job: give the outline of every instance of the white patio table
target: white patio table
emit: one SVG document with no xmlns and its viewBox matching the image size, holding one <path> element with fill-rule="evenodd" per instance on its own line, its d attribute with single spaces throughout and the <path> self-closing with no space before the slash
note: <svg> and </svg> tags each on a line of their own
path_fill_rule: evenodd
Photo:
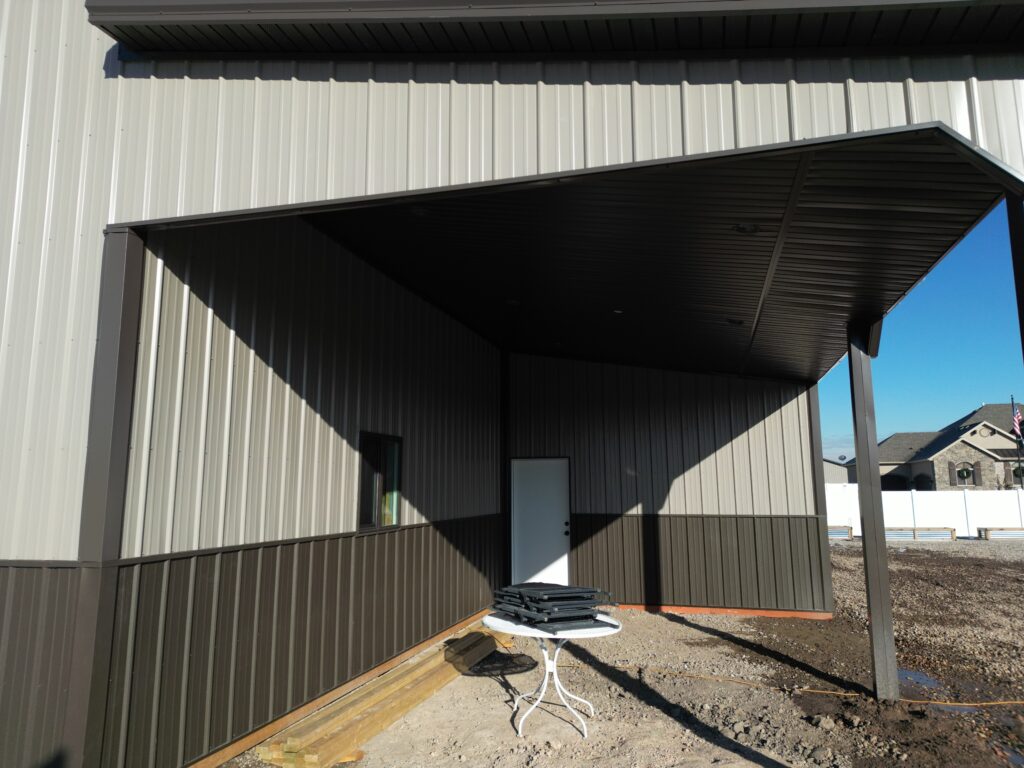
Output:
<svg viewBox="0 0 1024 768">
<path fill-rule="evenodd" d="M 621 629 L 621 623 L 611 617 L 601 614 L 597 618 L 607 626 L 565 630 L 560 632 L 549 632 L 534 626 L 512 621 L 490 614 L 483 619 L 483 624 L 490 629 L 522 637 L 531 637 L 537 640 L 544 660 L 545 667 L 543 679 L 534 693 L 518 695 L 514 701 L 513 712 L 517 711 L 522 700 L 533 699 L 533 703 L 521 718 L 517 727 L 517 734 L 521 737 L 524 723 L 543 698 L 547 688 L 549 676 L 553 680 L 555 689 L 564 706 L 574 715 L 581 725 L 583 736 L 587 739 L 587 726 L 581 714 L 569 704 L 566 697 L 586 705 L 590 710 L 590 716 L 594 717 L 595 711 L 593 705 L 588 701 L 567 691 L 562 684 L 557 674 L 557 661 L 561 648 L 567 641 L 598 638 L 618 633 Z M 548 640 L 553 641 L 554 649 L 553 654 L 548 654 Z"/>
</svg>

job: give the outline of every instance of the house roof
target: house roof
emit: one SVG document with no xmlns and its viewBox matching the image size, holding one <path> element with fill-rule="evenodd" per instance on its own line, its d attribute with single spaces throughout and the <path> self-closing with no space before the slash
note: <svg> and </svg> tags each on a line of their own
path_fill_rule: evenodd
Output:
<svg viewBox="0 0 1024 768">
<path fill-rule="evenodd" d="M 902 464 L 913 460 L 921 453 L 923 449 L 937 439 L 943 433 L 937 432 L 897 432 L 879 443 L 878 452 L 879 462 Z"/>
<path fill-rule="evenodd" d="M 985 404 L 943 428 L 942 432 L 956 428 L 962 430 L 980 423 L 985 422 L 1007 433 L 1012 431 L 1012 413 L 1010 403 L 1000 403 L 996 404 Z"/>
<path fill-rule="evenodd" d="M 915 461 L 929 460 L 937 454 L 954 443 L 969 436 L 969 430 L 980 424 L 985 423 L 1009 435 L 1012 428 L 1011 407 L 1009 403 L 983 405 L 935 432 L 903 432 L 895 433 L 879 443 L 879 462 L 885 464 L 899 464 Z M 1014 449 L 985 449 L 973 446 L 997 457 L 1004 458 L 1017 453 Z"/>
<path fill-rule="evenodd" d="M 995 448 L 990 450 L 990 452 L 999 458 L 1004 459 L 1016 459 L 1018 454 L 1016 449 L 1010 448 Z"/>
</svg>

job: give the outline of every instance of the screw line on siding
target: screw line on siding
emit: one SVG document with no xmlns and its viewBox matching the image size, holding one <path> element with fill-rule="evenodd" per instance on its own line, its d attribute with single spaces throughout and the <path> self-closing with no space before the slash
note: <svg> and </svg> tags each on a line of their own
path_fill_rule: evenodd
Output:
<svg viewBox="0 0 1024 768">
<path fill-rule="evenodd" d="M 257 327 L 257 319 L 259 315 L 259 300 L 260 292 L 259 275 L 254 278 L 250 314 L 248 359 L 244 416 L 244 423 L 241 449 L 242 453 L 239 508 L 239 517 L 237 533 L 239 542 L 248 542 L 256 539 L 250 537 L 249 505 L 249 468 L 254 459 L 252 439 L 253 404 L 256 372 L 255 372 Z"/>
<path fill-rule="evenodd" d="M 151 454 L 152 427 L 155 402 L 156 375 L 159 353 L 159 336 L 161 329 L 163 286 L 165 263 L 162 257 L 154 254 L 154 258 L 147 258 L 146 272 L 155 271 L 152 292 L 153 314 L 150 336 L 150 354 L 145 374 L 145 388 L 139 388 L 144 392 L 143 429 L 141 444 L 135 446 L 135 451 L 139 465 L 138 495 L 133 509 L 129 508 L 130 516 L 128 523 L 134 526 L 134 541 L 130 544 L 126 537 L 121 549 L 124 554 L 136 556 L 142 554 L 148 505 L 147 500 Z M 150 284 L 147 278 L 146 285 Z"/>
<path fill-rule="evenodd" d="M 225 721 L 227 725 L 229 736 L 238 732 L 234 725 L 234 720 L 236 681 L 240 605 L 242 597 L 242 570 L 244 554 L 238 552 L 236 559 L 233 594 L 234 594 L 231 623 L 231 637 L 228 667 L 229 673 L 228 696 Z"/>
<path fill-rule="evenodd" d="M 176 751 L 176 759 L 178 766 L 185 763 L 185 746 L 186 722 L 189 694 L 192 629 L 195 590 L 196 558 L 190 558 L 189 569 L 188 590 L 186 602 L 184 638 L 181 660 L 181 678 L 182 682 L 178 710 L 178 729 Z"/>
<path fill-rule="evenodd" d="M 8 240 L 10 257 L 6 259 L 7 273 L 3 282 L 3 300 L 0 304 L 0 402 L 5 400 L 8 377 L 2 374 L 15 368 L 6 362 L 12 345 L 10 339 L 15 283 L 19 261 L 15 256 L 20 250 L 23 205 L 27 192 L 26 183 L 31 116 L 31 98 L 35 76 L 36 58 L 30 55 L 26 66 L 21 118 L 18 131 L 18 158 L 14 189 L 11 232 Z M 32 4 L 28 34 L 31 47 L 37 44 L 37 33 L 39 4 Z M 28 539 L 23 532 L 26 520 L 21 515 L 13 519 L 13 537 L 16 542 Z M 20 475 L 15 478 L 15 498 L 20 497 L 24 480 Z M 6 442 L 13 454 L 13 442 Z M 5 61 L 8 56 L 1 56 L 0 61 Z M 25 419 L 29 414 L 22 414 Z M 7 15 L 5 8 L 5 24 Z"/>
<path fill-rule="evenodd" d="M 58 28 L 58 51 L 54 68 L 57 75 L 52 86 L 53 113 L 51 120 L 45 187 L 46 193 L 42 225 L 42 232 L 47 233 L 52 231 L 57 180 L 57 160 L 61 146 L 59 131 L 64 112 L 65 77 L 67 38 L 67 22 L 65 9 L 61 8 Z M 42 312 L 33 311 L 31 338 L 25 401 L 23 405 L 24 420 L 21 439 L 13 441 L 29 447 L 38 437 L 38 429 L 32 426 L 32 417 L 40 387 L 38 383 L 43 352 L 42 330 L 53 318 Z M 47 292 L 52 289 L 47 278 L 50 267 L 53 248 L 53 237 L 45 237 L 38 256 L 35 307 L 43 306 Z M 18 483 L 14 509 L 26 509 L 25 492 L 29 486 L 37 483 L 24 481 L 31 471 L 30 462 L 33 451 L 22 449 L 17 476 L 22 480 Z M 49 525 L 43 524 L 36 530 L 47 531 L 59 526 L 58 520 Z M 57 485 L 46 481 L 44 476 L 37 481 L 51 489 Z M 42 463 L 34 462 L 37 473 L 44 468 Z M 53 414 L 50 409 L 45 409 L 46 418 Z M 43 509 L 49 510 L 55 508 L 50 504 Z M 49 514 L 45 513 L 41 520 L 47 520 Z M 46 395 L 46 400 L 58 399 Z"/>
<path fill-rule="evenodd" d="M 231 286 L 230 311 L 227 339 L 226 381 L 224 385 L 224 413 L 222 423 L 222 444 L 219 477 L 219 492 L 217 506 L 216 537 L 214 546 L 224 546 L 227 493 L 229 482 L 229 463 L 231 440 L 231 426 L 233 414 L 235 353 L 238 342 L 237 335 L 237 310 L 238 290 L 237 281 Z M 211 306 L 214 301 L 211 295 Z"/>
<path fill-rule="evenodd" d="M 191 314 L 192 276 L 192 259 L 190 254 L 185 260 L 184 275 L 178 288 L 181 292 L 181 314 L 176 342 L 178 349 L 175 372 L 174 401 L 172 423 L 171 445 L 169 451 L 166 494 L 163 514 L 165 515 L 162 548 L 157 541 L 150 546 L 146 546 L 140 532 L 139 546 L 136 556 L 150 553 L 158 547 L 164 551 L 174 551 L 174 527 L 177 515 L 176 510 L 180 441 L 184 408 L 185 370 L 187 358 L 187 348 L 188 328 Z M 147 503 L 145 508 L 147 512 L 150 508 Z"/>
<path fill-rule="evenodd" d="M 206 458 L 213 341 L 213 329 L 216 321 L 214 310 L 216 290 L 217 264 L 215 260 L 210 267 L 208 294 L 204 316 L 204 340 L 203 344 L 201 390 L 199 398 L 200 411 L 198 424 L 199 432 L 198 445 L 196 451 L 194 473 L 194 490 L 192 502 L 191 527 L 191 548 L 196 550 L 201 548 L 203 493 L 207 478 Z M 202 303 L 203 299 L 197 296 L 197 300 Z"/>
<path fill-rule="evenodd" d="M 163 664 L 163 658 L 166 622 L 168 606 L 168 586 L 170 566 L 170 561 L 164 561 L 161 566 L 161 579 L 159 603 L 158 622 L 156 629 L 156 647 L 151 671 L 153 683 L 150 706 L 151 712 L 148 733 L 147 765 L 154 766 L 156 761 L 160 706 L 159 706 L 162 680 L 161 671 Z"/>
</svg>

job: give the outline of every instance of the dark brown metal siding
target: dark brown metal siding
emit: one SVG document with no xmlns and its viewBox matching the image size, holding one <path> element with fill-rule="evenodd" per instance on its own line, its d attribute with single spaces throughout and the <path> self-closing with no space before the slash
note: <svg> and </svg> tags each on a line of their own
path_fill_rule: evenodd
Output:
<svg viewBox="0 0 1024 768">
<path fill-rule="evenodd" d="M 0 742 L 4 765 L 21 766 L 43 765 L 60 757 L 80 572 L 77 568 L 24 567 L 4 566 L 0 568 Z"/>
<path fill-rule="evenodd" d="M 827 563 L 823 570 L 818 540 L 828 534 L 825 519 L 815 516 L 760 518 L 747 516 L 572 515 L 571 580 L 609 590 L 619 603 L 817 611 L 832 611 L 831 585 L 827 583 Z"/>
<path fill-rule="evenodd" d="M 490 515 L 399 528 L 370 534 L 353 534 L 177 556 L 125 565 L 120 568 L 111 685 L 103 757 L 106 766 L 176 766 L 203 756 L 383 662 L 487 606 L 504 569 L 507 549 L 504 518 Z"/>
</svg>

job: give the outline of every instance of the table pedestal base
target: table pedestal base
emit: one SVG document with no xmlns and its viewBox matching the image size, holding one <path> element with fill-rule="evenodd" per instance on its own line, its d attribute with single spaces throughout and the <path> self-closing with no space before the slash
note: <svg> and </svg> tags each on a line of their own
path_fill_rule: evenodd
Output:
<svg viewBox="0 0 1024 768">
<path fill-rule="evenodd" d="M 545 638 L 536 638 L 543 656 L 545 668 L 543 678 L 539 686 L 534 692 L 517 696 L 514 702 L 513 712 L 518 711 L 521 701 L 533 699 L 533 703 L 523 715 L 517 727 L 518 736 L 522 737 L 522 731 L 525 721 L 541 701 L 547 689 L 549 676 L 553 681 L 556 693 L 567 710 L 573 714 L 580 724 L 583 737 L 587 739 L 587 726 L 581 714 L 568 703 L 567 698 L 582 703 L 589 708 L 591 718 L 595 713 L 593 705 L 584 699 L 568 692 L 561 683 L 557 671 L 557 661 L 560 651 L 567 640 L 554 640 L 554 653 L 549 656 L 547 643 Z"/>
</svg>

